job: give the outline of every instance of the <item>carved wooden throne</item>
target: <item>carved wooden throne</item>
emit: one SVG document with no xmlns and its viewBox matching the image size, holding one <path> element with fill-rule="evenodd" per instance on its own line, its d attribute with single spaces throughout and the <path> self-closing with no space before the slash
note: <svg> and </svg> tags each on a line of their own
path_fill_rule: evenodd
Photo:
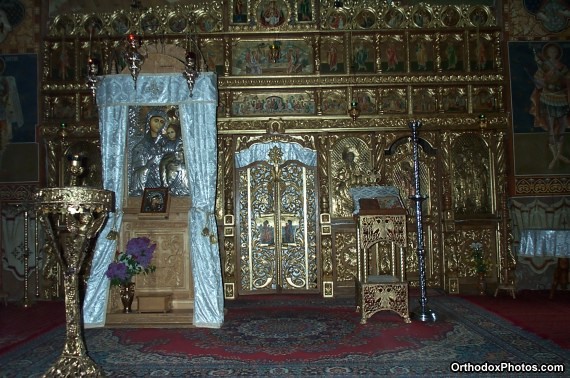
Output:
<svg viewBox="0 0 570 378">
<path fill-rule="evenodd" d="M 362 187 L 352 188 L 351 192 L 355 207 L 354 213 L 357 227 L 357 262 L 356 291 L 357 309 L 361 314 L 361 324 L 365 324 L 372 315 L 380 311 L 389 310 L 393 311 L 402 317 L 406 323 L 410 323 L 408 294 L 409 288 L 405 276 L 406 218 L 406 212 L 399 195 L 398 189 L 394 187 L 380 187 Z M 390 252 L 386 253 L 389 247 Z"/>
</svg>

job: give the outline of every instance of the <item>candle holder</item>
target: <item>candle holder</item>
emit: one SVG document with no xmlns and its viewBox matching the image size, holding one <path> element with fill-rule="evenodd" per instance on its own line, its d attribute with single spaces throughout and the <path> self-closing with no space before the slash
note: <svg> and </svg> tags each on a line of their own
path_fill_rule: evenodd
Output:
<svg viewBox="0 0 570 378">
<path fill-rule="evenodd" d="M 414 170 L 414 194 L 408 197 L 415 203 L 416 213 L 417 239 L 417 250 L 419 270 L 420 300 L 419 298 L 420 308 L 411 314 L 412 318 L 425 322 L 430 321 L 436 321 L 437 317 L 435 313 L 427 307 L 427 298 L 424 243 L 423 232 L 423 227 L 422 202 L 426 200 L 427 196 L 421 195 L 420 178 L 418 140 L 419 129 L 421 126 L 421 121 L 412 121 L 409 125 L 412 131 L 413 156 Z"/>
<path fill-rule="evenodd" d="M 187 51 L 185 58 L 185 69 L 183 75 L 186 80 L 188 86 L 190 98 L 193 96 L 193 88 L 196 80 L 199 74 L 197 70 L 197 55 L 192 51 Z"/>
<path fill-rule="evenodd" d="M 35 194 L 35 204 L 37 216 L 45 231 L 47 239 L 53 249 L 63 273 L 66 319 L 66 339 L 62 354 L 43 376 L 50 377 L 63 377 L 85 376 L 96 377 L 103 376 L 103 372 L 87 354 L 83 334 L 83 326 L 79 285 L 79 273 L 84 265 L 87 256 L 92 244 L 92 239 L 96 237 L 105 223 L 108 213 L 114 210 L 114 192 L 95 188 L 73 186 L 69 187 L 39 189 Z M 71 164 L 72 182 L 76 182 L 77 177 L 80 173 L 81 160 L 78 155 L 74 155 Z"/>
<path fill-rule="evenodd" d="M 79 154 L 73 154 L 68 156 L 68 159 L 70 163 L 68 170 L 70 173 L 71 178 L 70 181 L 70 186 L 78 186 L 78 181 L 80 176 L 85 172 L 85 168 L 84 168 L 82 163 L 83 159 Z"/>
<path fill-rule="evenodd" d="M 138 50 L 142 44 L 142 37 L 138 35 L 133 34 L 129 34 L 127 38 L 127 50 L 126 48 L 125 58 L 128 63 L 129 71 L 134 81 L 135 90 L 136 88 L 137 81 L 143 62 L 144 64 L 144 57 Z"/>
</svg>

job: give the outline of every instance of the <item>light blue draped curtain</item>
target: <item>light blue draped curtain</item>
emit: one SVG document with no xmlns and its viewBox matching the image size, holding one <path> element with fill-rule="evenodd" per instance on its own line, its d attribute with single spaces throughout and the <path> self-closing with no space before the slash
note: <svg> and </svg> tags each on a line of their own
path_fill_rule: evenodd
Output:
<svg viewBox="0 0 570 378">
<path fill-rule="evenodd" d="M 103 76 L 97 91 L 97 101 L 99 108 L 99 124 L 103 162 L 103 176 L 104 188 L 116 192 L 116 213 L 112 213 L 96 244 L 83 310 L 84 323 L 87 328 L 104 326 L 110 281 L 104 276 L 108 265 L 112 261 L 117 247 L 116 241 L 107 239 L 106 235 L 114 228 L 118 230 L 121 225 L 124 190 L 125 156 L 128 110 L 130 106 L 179 105 L 184 150 L 191 189 L 192 205 L 188 215 L 189 225 L 189 246 L 194 288 L 194 311 L 193 324 L 198 327 L 220 327 L 223 322 L 223 291 L 216 222 L 214 214 L 217 171 L 216 109 L 217 103 L 217 88 L 215 73 L 201 73 L 196 81 L 191 98 L 185 79 L 179 74 L 148 74 L 138 76 L 136 92 L 130 75 Z M 203 235 L 203 229 L 209 229 L 209 235 Z"/>
<path fill-rule="evenodd" d="M 316 166 L 316 151 L 304 147 L 297 143 L 275 142 L 260 142 L 262 143 L 257 143 L 245 150 L 241 151 L 235 155 L 235 162 L 236 168 L 244 167 L 254 162 L 267 160 L 270 150 L 275 147 L 279 148 L 283 152 L 282 161 L 296 160 L 308 166 Z"/>
</svg>

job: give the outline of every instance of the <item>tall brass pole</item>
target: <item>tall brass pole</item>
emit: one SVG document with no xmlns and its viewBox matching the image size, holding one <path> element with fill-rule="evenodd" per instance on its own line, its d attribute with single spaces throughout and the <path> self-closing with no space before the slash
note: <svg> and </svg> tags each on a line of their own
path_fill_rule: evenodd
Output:
<svg viewBox="0 0 570 378">
<path fill-rule="evenodd" d="M 419 270 L 420 300 L 419 298 L 420 308 L 411 314 L 412 318 L 425 322 L 430 321 L 434 321 L 438 318 L 435 313 L 427 307 L 427 292 L 426 285 L 425 256 L 423 230 L 422 209 L 422 202 L 428 198 L 421 195 L 420 180 L 419 155 L 418 144 L 418 130 L 421 126 L 421 121 L 412 121 L 409 125 L 412 131 L 413 156 L 414 170 L 414 194 L 408 198 L 415 202 L 416 214 L 417 238 L 417 250 Z"/>
</svg>

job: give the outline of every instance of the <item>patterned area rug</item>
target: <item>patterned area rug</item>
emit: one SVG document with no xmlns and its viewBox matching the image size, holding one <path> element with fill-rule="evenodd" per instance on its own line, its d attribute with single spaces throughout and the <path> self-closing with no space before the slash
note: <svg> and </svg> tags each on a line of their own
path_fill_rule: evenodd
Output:
<svg viewBox="0 0 570 378">
<path fill-rule="evenodd" d="M 318 301 L 301 305 L 285 299 L 278 303 L 255 301 L 229 304 L 224 326 L 220 329 L 90 329 L 85 332 L 89 355 L 108 376 L 289 376 L 372 376 L 379 375 L 402 376 L 456 376 L 450 367 L 454 361 L 460 364 L 543 364 L 563 364 L 570 360 L 570 352 L 523 330 L 483 309 L 457 297 L 437 296 L 429 299 L 429 306 L 438 316 L 438 321 L 431 323 L 415 321 L 407 325 L 397 316 L 388 312 L 376 314 L 363 326 L 351 302 L 324 305 Z M 46 371 L 61 353 L 66 331 L 61 327 L 0 356 L 0 370 L 5 377 L 35 376 Z M 416 309 L 417 299 L 412 299 L 412 309 Z"/>
</svg>

